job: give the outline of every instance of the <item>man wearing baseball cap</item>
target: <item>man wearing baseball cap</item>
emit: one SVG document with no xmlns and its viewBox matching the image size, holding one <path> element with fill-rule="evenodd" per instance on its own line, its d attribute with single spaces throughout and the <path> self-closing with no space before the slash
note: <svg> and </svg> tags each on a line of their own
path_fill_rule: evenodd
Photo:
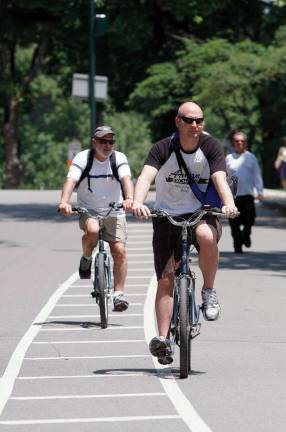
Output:
<svg viewBox="0 0 286 432">
<path fill-rule="evenodd" d="M 72 214 L 72 207 L 69 202 L 73 191 L 77 187 L 77 202 L 78 206 L 86 208 L 90 213 L 80 215 L 79 220 L 80 229 L 84 231 L 82 242 L 83 254 L 80 261 L 79 270 L 79 276 L 83 279 L 90 278 L 91 274 L 92 253 L 98 242 L 99 223 L 93 213 L 107 214 L 110 202 L 123 203 L 123 208 L 118 211 L 112 210 L 109 217 L 104 220 L 104 230 L 103 237 L 109 244 L 114 263 L 113 271 L 114 275 L 114 293 L 113 300 L 114 310 L 120 312 L 128 309 L 128 301 L 123 292 L 127 271 L 127 256 L 125 247 L 126 239 L 126 225 L 125 210 L 131 210 L 133 202 L 133 185 L 131 179 L 131 173 L 126 156 L 121 152 L 114 150 L 115 140 L 115 133 L 110 126 L 98 126 L 91 139 L 92 150 L 85 150 L 78 153 L 73 160 L 68 172 L 66 181 L 63 187 L 59 207 L 59 211 L 67 216 Z M 112 166 L 112 158 L 115 158 L 116 170 L 119 181 L 115 178 Z M 85 172 L 90 165 L 89 172 Z"/>
</svg>

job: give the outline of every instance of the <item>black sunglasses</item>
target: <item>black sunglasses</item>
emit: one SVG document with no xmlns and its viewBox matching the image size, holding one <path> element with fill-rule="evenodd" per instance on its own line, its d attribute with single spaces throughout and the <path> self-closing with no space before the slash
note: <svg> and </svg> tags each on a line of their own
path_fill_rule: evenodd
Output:
<svg viewBox="0 0 286 432">
<path fill-rule="evenodd" d="M 180 117 L 183 121 L 184 123 L 191 124 L 194 122 L 198 125 L 203 123 L 204 119 L 203 117 L 199 118 L 188 117 L 184 116 L 180 116 Z"/>
<path fill-rule="evenodd" d="M 94 138 L 101 144 L 108 144 L 113 145 L 115 144 L 115 140 L 112 139 L 110 140 L 102 138 Z"/>
</svg>

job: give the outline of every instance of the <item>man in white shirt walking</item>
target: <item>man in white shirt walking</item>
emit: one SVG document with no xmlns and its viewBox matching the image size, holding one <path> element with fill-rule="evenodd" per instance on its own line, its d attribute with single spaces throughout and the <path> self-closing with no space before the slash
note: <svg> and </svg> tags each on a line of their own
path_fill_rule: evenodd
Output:
<svg viewBox="0 0 286 432">
<path fill-rule="evenodd" d="M 230 138 L 234 151 L 226 156 L 226 164 L 228 175 L 236 175 L 238 178 L 238 188 L 235 203 L 240 213 L 240 217 L 233 219 L 229 219 L 231 229 L 231 233 L 234 241 L 234 249 L 235 253 L 242 253 L 242 246 L 251 247 L 251 229 L 255 222 L 256 215 L 254 197 L 257 197 L 261 202 L 263 199 L 263 182 L 258 162 L 254 154 L 247 150 L 247 137 L 242 131 L 234 131 L 230 134 Z"/>
<path fill-rule="evenodd" d="M 123 209 L 118 211 L 113 210 L 108 218 L 104 220 L 104 228 L 103 237 L 109 244 L 114 263 L 113 271 L 114 275 L 114 293 L 113 300 L 114 310 L 120 312 L 128 309 L 128 301 L 123 292 L 127 271 L 127 259 L 125 246 L 126 240 L 126 222 L 124 210 L 131 210 L 133 202 L 133 187 L 130 170 L 126 156 L 122 153 L 114 150 L 115 141 L 114 132 L 109 126 L 101 126 L 96 129 L 91 141 L 92 148 L 78 153 L 73 160 L 68 173 L 66 182 L 63 187 L 59 211 L 67 216 L 72 215 L 72 208 L 69 202 L 73 191 L 77 185 L 77 202 L 79 206 L 87 209 L 90 213 L 80 215 L 79 226 L 84 232 L 82 239 L 83 254 L 80 261 L 79 274 L 81 279 L 90 278 L 91 274 L 92 253 L 98 242 L 99 234 L 99 224 L 93 212 L 105 214 L 110 209 L 109 202 L 123 203 Z M 88 172 L 85 171 L 88 166 Z"/>
</svg>

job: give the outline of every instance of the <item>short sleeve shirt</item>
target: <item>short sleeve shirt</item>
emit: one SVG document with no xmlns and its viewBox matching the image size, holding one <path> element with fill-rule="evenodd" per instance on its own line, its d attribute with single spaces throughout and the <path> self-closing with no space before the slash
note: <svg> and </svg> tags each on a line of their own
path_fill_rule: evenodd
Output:
<svg viewBox="0 0 286 432">
<path fill-rule="evenodd" d="M 156 189 L 156 208 L 166 210 L 170 215 L 175 215 L 193 212 L 198 209 L 201 205 L 200 201 L 196 198 L 191 189 L 186 175 L 183 169 L 180 170 L 175 153 L 171 148 L 171 136 L 154 144 L 147 157 L 145 164 L 156 168 L 158 172 L 155 179 Z M 205 191 L 209 182 L 211 175 L 218 171 L 226 172 L 225 158 L 222 146 L 218 140 L 206 133 L 202 133 L 200 136 L 197 149 L 189 153 L 180 150 L 189 172 L 192 177 L 203 192 Z"/>
<path fill-rule="evenodd" d="M 119 182 L 114 178 L 109 157 L 106 161 L 102 162 L 94 158 L 92 166 L 89 173 L 90 191 L 88 187 L 88 177 L 84 178 L 79 185 L 77 192 L 77 199 L 78 205 L 97 212 L 104 213 L 109 209 L 109 203 L 114 202 L 119 203 L 123 201 L 121 186 Z M 87 164 L 88 154 L 89 150 L 84 150 L 76 155 L 72 162 L 67 177 L 72 178 L 77 181 L 79 180 L 82 172 Z M 119 180 L 125 176 L 131 176 L 131 173 L 126 156 L 122 152 L 115 151 L 116 157 L 116 163 L 118 170 Z M 124 214 L 123 210 L 121 211 L 113 211 L 110 216 L 118 216 Z"/>
</svg>

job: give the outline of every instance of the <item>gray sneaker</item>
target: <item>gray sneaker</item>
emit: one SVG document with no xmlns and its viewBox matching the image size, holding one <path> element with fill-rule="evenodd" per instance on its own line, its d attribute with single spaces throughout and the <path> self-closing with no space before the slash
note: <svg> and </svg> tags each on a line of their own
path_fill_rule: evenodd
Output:
<svg viewBox="0 0 286 432">
<path fill-rule="evenodd" d="M 113 311 L 119 312 L 123 312 L 124 311 L 128 308 L 129 304 L 129 303 L 126 297 L 123 293 L 119 293 L 119 294 L 114 293 L 113 300 Z"/>
<path fill-rule="evenodd" d="M 158 362 L 161 364 L 165 365 L 169 364 L 173 362 L 173 359 L 172 354 L 173 356 L 172 348 L 170 340 L 165 338 L 162 336 L 158 337 L 155 337 L 150 341 L 149 346 L 150 353 L 154 356 L 158 358 Z"/>
<path fill-rule="evenodd" d="M 220 306 L 218 302 L 217 295 L 215 289 L 209 288 L 204 288 L 202 291 L 202 310 L 204 318 L 209 321 L 213 321 L 218 319 L 220 312 Z"/>
</svg>

